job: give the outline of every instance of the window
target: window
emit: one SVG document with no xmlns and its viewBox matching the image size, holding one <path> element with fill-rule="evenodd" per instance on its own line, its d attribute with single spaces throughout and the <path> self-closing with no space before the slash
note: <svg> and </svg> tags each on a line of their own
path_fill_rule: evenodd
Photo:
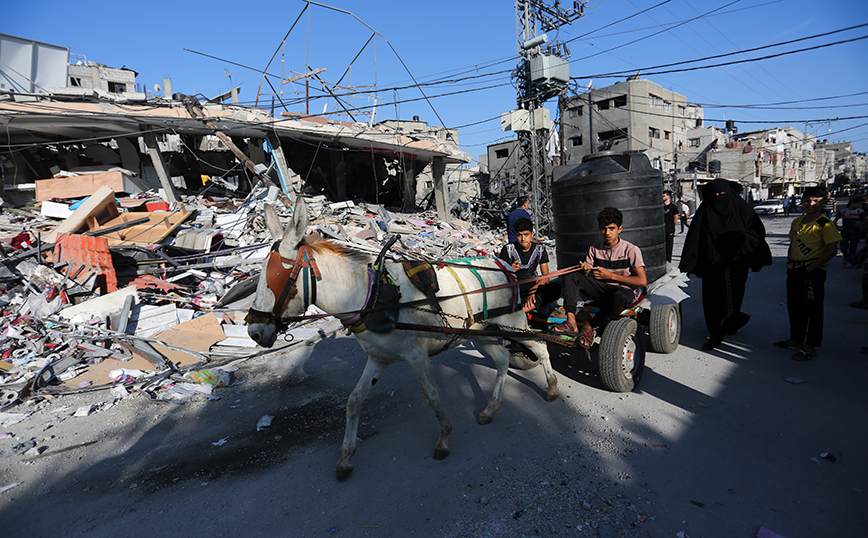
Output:
<svg viewBox="0 0 868 538">
<path fill-rule="evenodd" d="M 607 99 L 603 100 L 600 100 L 595 103 L 598 111 L 607 110 L 610 108 L 610 101 Z"/>
<path fill-rule="evenodd" d="M 579 106 L 569 110 L 570 117 L 582 117 L 583 115 L 583 106 Z"/>
<path fill-rule="evenodd" d="M 685 107 L 681 106 L 678 106 L 678 115 L 683 117 L 685 114 Z"/>
<path fill-rule="evenodd" d="M 650 127 L 649 128 L 649 137 L 653 139 L 659 139 L 660 137 L 660 130 L 656 128 Z"/>
<path fill-rule="evenodd" d="M 671 111 L 671 103 L 664 101 L 663 104 L 664 111 L 669 112 Z"/>
<path fill-rule="evenodd" d="M 625 129 L 618 129 L 610 131 L 600 132 L 597 135 L 598 141 L 601 142 L 610 141 L 614 143 L 620 140 L 626 140 L 628 135 L 628 129 L 624 128 Z"/>
<path fill-rule="evenodd" d="M 661 161 L 659 157 L 652 160 L 652 167 L 659 170 L 661 167 Z"/>
<path fill-rule="evenodd" d="M 70 87 L 81 87 L 81 79 L 77 77 L 70 77 Z"/>
<path fill-rule="evenodd" d="M 122 83 L 112 82 L 108 82 L 108 91 L 111 93 L 122 93 L 126 92 L 126 85 Z"/>
<path fill-rule="evenodd" d="M 614 107 L 618 108 L 619 107 L 623 107 L 627 106 L 627 97 L 626 95 L 622 95 L 613 98 L 613 103 Z"/>
<path fill-rule="evenodd" d="M 661 107 L 663 102 L 662 98 L 652 94 L 649 94 L 650 103 L 652 107 Z"/>
<path fill-rule="evenodd" d="M 693 139 L 688 139 L 688 147 L 699 147 L 700 145 L 700 139 L 698 138 L 691 138 Z"/>
<path fill-rule="evenodd" d="M 672 162 L 669 160 L 664 160 L 663 163 L 663 170 L 666 171 L 672 170 L 671 169 Z"/>
<path fill-rule="evenodd" d="M 669 131 L 664 131 L 664 139 L 666 140 L 670 140 L 671 138 L 671 132 Z"/>
<path fill-rule="evenodd" d="M 583 137 L 584 136 L 580 135 L 576 137 L 572 137 L 570 140 L 573 147 L 582 146 L 583 144 Z"/>
<path fill-rule="evenodd" d="M 502 149 L 499 149 L 495 150 L 495 155 L 496 159 L 506 159 L 509 155 L 509 150 L 506 148 Z"/>
</svg>

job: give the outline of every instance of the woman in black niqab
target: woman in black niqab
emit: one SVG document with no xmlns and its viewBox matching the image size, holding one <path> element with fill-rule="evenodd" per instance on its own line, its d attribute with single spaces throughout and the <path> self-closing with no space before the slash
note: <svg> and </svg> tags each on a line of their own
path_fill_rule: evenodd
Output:
<svg viewBox="0 0 868 538">
<path fill-rule="evenodd" d="M 751 316 L 741 312 L 741 308 L 749 269 L 756 271 L 772 263 L 770 250 L 765 240 L 765 229 L 759 217 L 740 196 L 741 185 L 722 179 L 714 179 L 701 188 L 703 201 L 696 213 L 685 240 L 679 267 L 683 272 L 696 275 L 704 281 L 702 294 L 704 315 L 710 337 L 702 349 L 709 350 L 720 345 L 726 333 L 733 334 L 747 323 Z"/>
</svg>

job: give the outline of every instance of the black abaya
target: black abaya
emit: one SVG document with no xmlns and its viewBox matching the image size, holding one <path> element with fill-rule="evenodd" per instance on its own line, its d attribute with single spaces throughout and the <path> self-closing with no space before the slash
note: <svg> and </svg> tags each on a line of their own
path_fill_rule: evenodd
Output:
<svg viewBox="0 0 868 538">
<path fill-rule="evenodd" d="M 771 265 L 771 252 L 765 240 L 765 230 L 761 220 L 747 203 L 739 196 L 741 185 L 717 178 L 702 187 L 703 200 L 694 217 L 685 240 L 680 267 L 683 272 L 698 275 L 703 281 L 703 309 L 711 347 L 719 346 L 726 332 L 733 332 L 745 325 L 750 317 L 741 310 L 749 268 L 758 271 L 764 266 Z"/>
</svg>

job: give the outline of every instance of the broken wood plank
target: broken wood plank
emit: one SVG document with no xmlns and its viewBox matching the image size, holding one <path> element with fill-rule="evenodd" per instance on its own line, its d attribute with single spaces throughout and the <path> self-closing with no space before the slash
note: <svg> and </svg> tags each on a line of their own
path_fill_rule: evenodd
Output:
<svg viewBox="0 0 868 538">
<path fill-rule="evenodd" d="M 89 196 L 102 186 L 107 186 L 115 193 L 123 193 L 134 194 L 148 189 L 130 176 L 120 171 L 106 172 L 80 175 L 69 178 L 45 179 L 35 181 L 36 187 L 36 199 L 42 201 L 58 198 L 62 199 L 79 198 Z"/>
</svg>

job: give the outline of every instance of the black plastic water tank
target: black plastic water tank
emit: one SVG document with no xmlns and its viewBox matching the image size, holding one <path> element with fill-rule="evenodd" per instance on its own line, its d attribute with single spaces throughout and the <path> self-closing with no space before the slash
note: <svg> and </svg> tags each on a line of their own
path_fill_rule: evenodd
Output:
<svg viewBox="0 0 868 538">
<path fill-rule="evenodd" d="M 721 171 L 721 161 L 719 160 L 712 160 L 708 162 L 708 172 L 711 173 L 720 173 Z"/>
<path fill-rule="evenodd" d="M 649 283 L 666 273 L 665 236 L 662 195 L 663 185 L 661 172 L 653 167 L 644 153 L 626 153 L 609 151 L 585 156 L 579 165 L 556 167 L 553 172 L 552 199 L 558 268 L 566 268 L 584 261 L 590 245 L 602 239 L 596 217 L 604 207 L 617 207 L 624 215 L 622 238 L 634 244 L 641 249 Z"/>
</svg>

